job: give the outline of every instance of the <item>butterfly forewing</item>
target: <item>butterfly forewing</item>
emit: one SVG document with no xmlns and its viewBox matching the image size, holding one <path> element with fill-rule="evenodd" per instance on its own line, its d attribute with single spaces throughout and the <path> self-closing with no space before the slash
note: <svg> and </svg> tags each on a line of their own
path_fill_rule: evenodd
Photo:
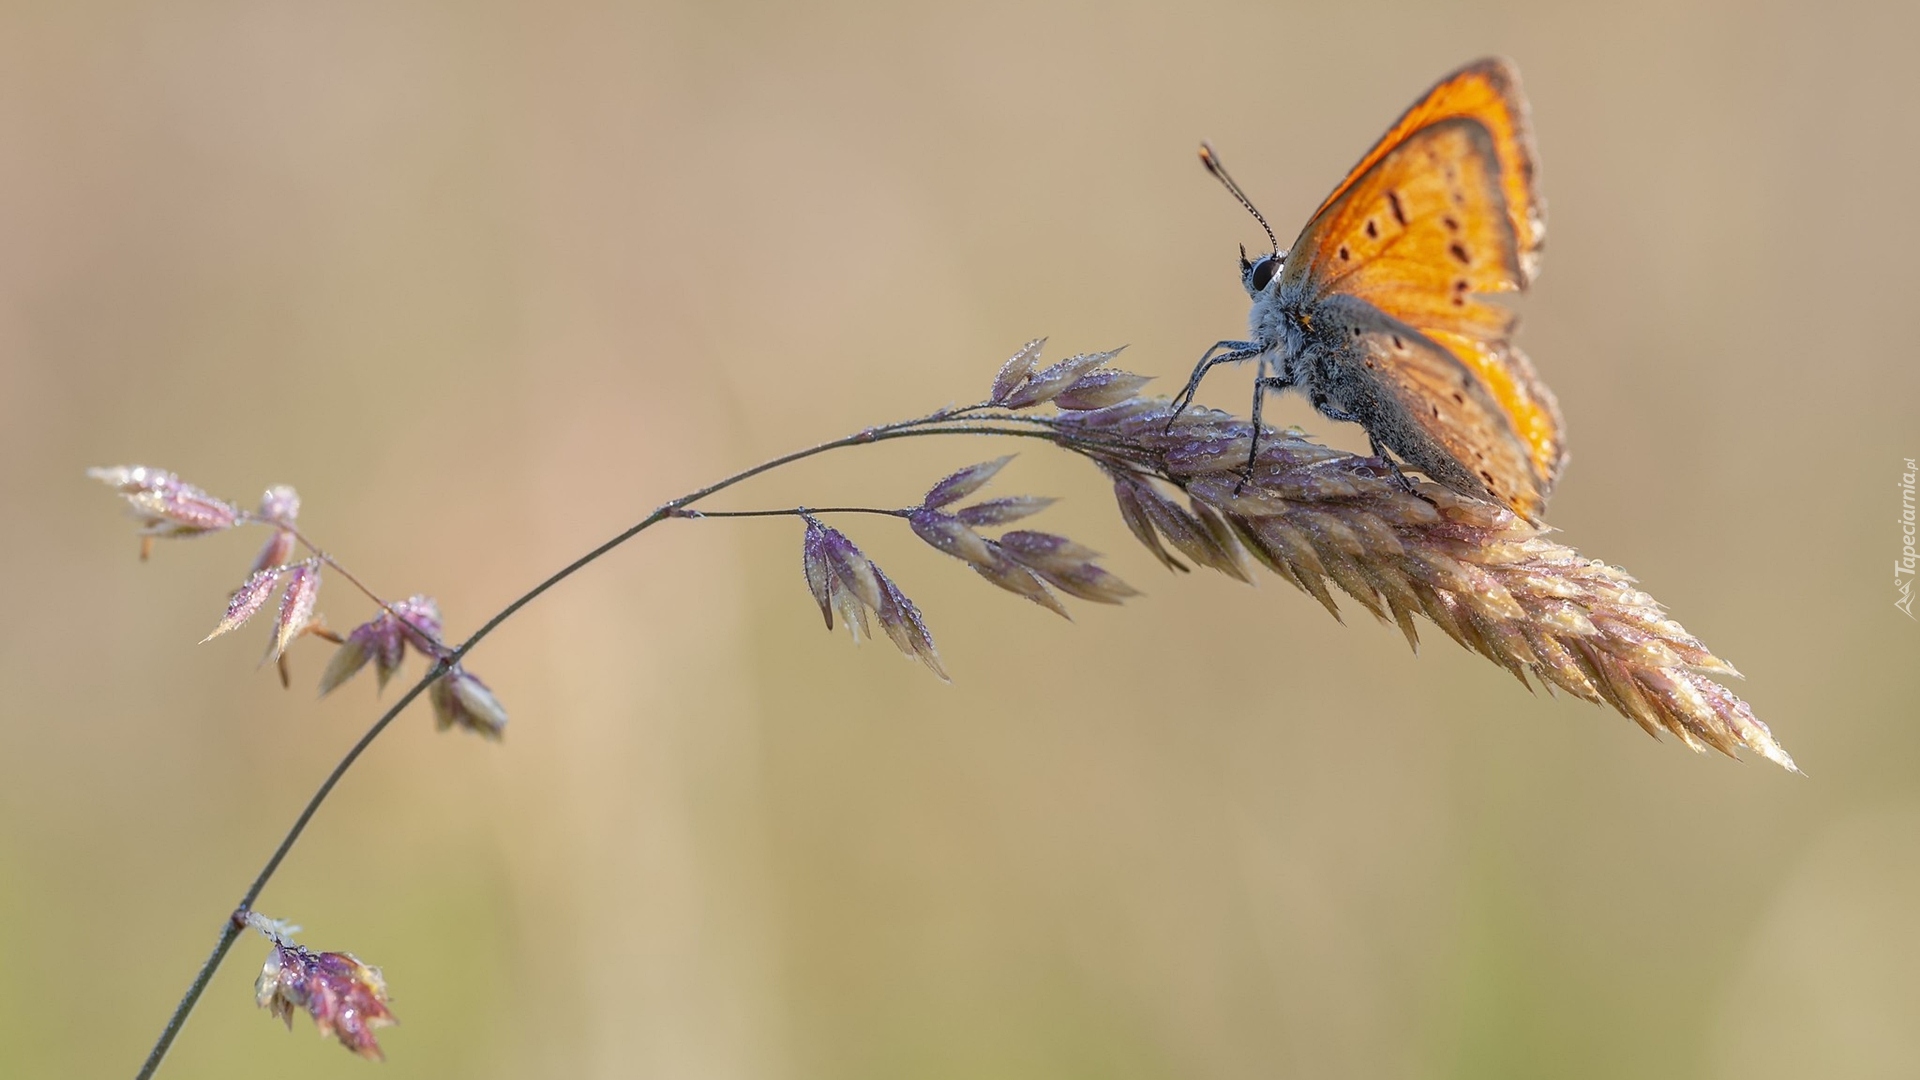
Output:
<svg viewBox="0 0 1920 1080">
<path fill-rule="evenodd" d="M 1373 163 L 1366 174 L 1345 187 L 1345 195 L 1313 219 L 1296 242 L 1284 276 L 1309 282 L 1314 295 L 1338 292 L 1362 296 L 1384 309 L 1418 310 L 1425 321 L 1505 336 L 1513 325 L 1510 311 L 1475 300 L 1473 295 L 1522 290 L 1525 284 L 1499 186 L 1498 161 L 1485 128 L 1469 118 L 1444 120 L 1409 137 Z"/>
<path fill-rule="evenodd" d="M 1479 60 L 1445 77 L 1403 114 L 1317 209 L 1312 219 L 1317 220 L 1383 157 L 1416 132 L 1448 118 L 1473 118 L 1488 131 L 1499 159 L 1500 186 L 1516 242 L 1516 252 L 1525 281 L 1533 277 L 1544 238 L 1544 209 L 1534 189 L 1535 160 L 1528 112 L 1514 64 L 1502 57 Z"/>
</svg>

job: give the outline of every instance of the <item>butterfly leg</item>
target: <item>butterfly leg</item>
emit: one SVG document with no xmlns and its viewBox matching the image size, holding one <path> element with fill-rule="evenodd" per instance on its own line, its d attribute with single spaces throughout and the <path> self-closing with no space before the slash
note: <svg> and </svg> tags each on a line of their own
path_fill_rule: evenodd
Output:
<svg viewBox="0 0 1920 1080">
<path fill-rule="evenodd" d="M 1186 408 L 1190 406 L 1205 375 L 1212 367 L 1222 363 L 1237 362 L 1259 356 L 1262 350 L 1258 342 L 1223 340 L 1208 348 L 1197 364 L 1186 386 L 1174 400 L 1174 409 L 1167 426 L 1169 430 Z"/>
<path fill-rule="evenodd" d="M 1398 463 L 1374 435 L 1369 431 L 1370 450 L 1373 456 L 1386 463 L 1402 490 L 1409 494 L 1419 494 Z"/>
<path fill-rule="evenodd" d="M 1259 449 L 1262 426 L 1262 416 L 1264 400 L 1268 390 L 1282 391 L 1294 387 L 1295 383 L 1284 375 L 1268 374 L 1272 370 L 1270 358 L 1262 357 L 1261 362 L 1261 377 L 1255 380 L 1251 414 L 1252 432 L 1248 459 L 1240 481 L 1235 490 L 1237 495 L 1247 481 L 1251 480 Z"/>
<path fill-rule="evenodd" d="M 1377 458 L 1386 463 L 1400 488 L 1405 492 L 1421 499 L 1437 508 L 1437 502 L 1418 491 L 1402 470 L 1399 464 L 1373 433 L 1369 431 L 1370 452 Z"/>
<path fill-rule="evenodd" d="M 1406 493 L 1418 497 L 1432 505 L 1438 505 L 1432 499 L 1420 493 L 1402 470 L 1398 462 L 1372 431 L 1368 430 L 1370 449 L 1373 456 L 1386 464 L 1400 488 Z M 1324 399 L 1313 401 L 1317 411 L 1331 419 L 1340 422 L 1365 423 L 1359 416 L 1334 407 Z"/>
</svg>

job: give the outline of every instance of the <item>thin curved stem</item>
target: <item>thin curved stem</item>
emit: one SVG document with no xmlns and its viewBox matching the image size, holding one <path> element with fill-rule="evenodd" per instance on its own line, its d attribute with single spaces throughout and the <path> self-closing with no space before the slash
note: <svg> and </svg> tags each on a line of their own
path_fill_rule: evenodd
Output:
<svg viewBox="0 0 1920 1080">
<path fill-rule="evenodd" d="M 344 579 L 384 610 L 393 613 L 392 607 L 386 600 L 363 583 L 346 567 L 307 537 L 295 527 L 288 525 L 275 526 L 285 529 L 316 558 L 342 575 Z"/>
<path fill-rule="evenodd" d="M 446 654 L 371 725 L 338 762 L 315 791 L 226 921 L 213 949 L 179 1002 L 135 1079 L 150 1080 L 244 927 L 236 916 L 250 910 L 323 803 L 354 764 L 400 713 L 502 623 L 553 587 L 642 532 L 703 499 L 772 470 L 836 449 L 903 438 L 958 434 L 973 434 L 1037 438 L 1060 443 L 1058 436 L 1045 430 L 996 426 L 984 421 L 954 423 L 952 410 L 866 430 L 768 460 L 662 504 L 643 519 L 560 569 L 506 605 L 457 647 Z"/>
<path fill-rule="evenodd" d="M 899 517 L 906 517 L 912 513 L 912 509 L 888 509 L 872 507 L 795 507 L 775 509 L 732 511 L 711 511 L 685 510 L 677 512 L 674 516 L 688 520 L 738 518 L 800 517 L 824 514 L 862 514 Z"/>
</svg>

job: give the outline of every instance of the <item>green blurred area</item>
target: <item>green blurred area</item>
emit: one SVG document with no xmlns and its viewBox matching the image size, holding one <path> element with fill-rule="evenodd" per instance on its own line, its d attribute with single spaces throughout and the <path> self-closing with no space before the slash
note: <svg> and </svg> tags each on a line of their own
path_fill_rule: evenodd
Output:
<svg viewBox="0 0 1920 1080">
<path fill-rule="evenodd" d="M 454 635 L 669 496 L 791 447 L 981 395 L 1000 361 L 1029 336 L 1052 335 L 1054 354 L 1131 343 L 1127 367 L 1178 379 L 1205 345 L 1245 327 L 1234 249 L 1260 233 L 1193 161 L 1209 137 L 1285 238 L 1401 109 L 1445 70 L 1488 51 L 1517 58 L 1535 108 L 1550 245 L 1521 339 L 1565 407 L 1573 457 L 1550 512 L 1566 543 L 1625 567 L 1749 681 L 1740 688 L 1810 776 L 1690 754 L 1590 705 L 1533 695 L 1432 631 L 1420 656 L 1352 605 L 1344 628 L 1284 583 L 1169 576 L 1126 536 L 1100 478 L 1078 462 L 1028 449 L 992 490 L 1065 496 L 1035 526 L 1069 532 L 1149 594 L 1119 610 L 1076 605 L 1073 625 L 992 589 L 882 519 L 848 526 L 928 616 L 955 684 L 818 629 L 790 520 L 676 523 L 648 535 L 513 620 L 471 658 L 515 718 L 497 747 L 406 716 L 340 788 L 259 905 L 384 968 L 395 1000 L 383 1077 L 1870 1077 L 1920 1074 L 1920 787 L 1915 625 L 1892 607 L 1901 460 L 1920 454 L 1913 337 L 1916 9 L 1898 4 L 1373 4 L 664 6 L 112 3 L 9 5 L 0 22 L 0 496 L 9 510 L 0 594 L 0 1076 L 129 1076 L 279 832 L 377 709 L 369 679 L 315 703 L 323 647 L 300 645 L 293 693 L 256 665 L 259 631 L 196 647 L 254 552 L 252 536 L 164 544 L 142 565 L 128 524 L 85 466 L 146 462 L 238 499 L 290 482 L 311 532 L 381 591 L 437 595 Z M 290 1038 L 249 1000 L 264 942 L 241 942 L 162 1072 L 175 1077 L 337 1076 L 369 1070 L 300 1022 Z M 719 506 L 906 502 L 947 469 L 1003 452 L 992 445 L 923 442 L 842 452 L 729 494 Z M 1353 450 L 1365 441 L 1289 400 L 1274 412 Z M 368 608 L 335 578 L 320 607 L 341 627 Z M 1243 407 L 1245 372 L 1210 381 L 1208 401 Z"/>
</svg>

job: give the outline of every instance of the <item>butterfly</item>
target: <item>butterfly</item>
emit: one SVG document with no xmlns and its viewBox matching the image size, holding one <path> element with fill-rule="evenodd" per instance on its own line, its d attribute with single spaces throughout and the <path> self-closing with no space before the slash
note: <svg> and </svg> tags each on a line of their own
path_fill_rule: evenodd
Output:
<svg viewBox="0 0 1920 1080">
<path fill-rule="evenodd" d="M 1243 284 L 1251 298 L 1251 339 L 1221 341 L 1205 352 L 1175 404 L 1184 411 L 1208 370 L 1220 363 L 1259 360 L 1253 407 L 1256 441 L 1265 391 L 1298 388 L 1323 416 L 1364 426 L 1374 454 L 1399 471 L 1388 452 L 1449 490 L 1500 504 L 1537 523 L 1566 458 L 1557 402 L 1512 341 L 1517 317 L 1484 295 L 1526 290 L 1536 274 L 1544 233 L 1543 206 L 1534 189 L 1535 154 L 1517 71 L 1510 61 L 1491 57 L 1469 64 L 1442 79 L 1392 126 L 1318 208 L 1290 250 L 1280 250 L 1271 228 L 1204 143 L 1201 160 L 1267 231 L 1274 253 L 1240 263 Z"/>
</svg>

